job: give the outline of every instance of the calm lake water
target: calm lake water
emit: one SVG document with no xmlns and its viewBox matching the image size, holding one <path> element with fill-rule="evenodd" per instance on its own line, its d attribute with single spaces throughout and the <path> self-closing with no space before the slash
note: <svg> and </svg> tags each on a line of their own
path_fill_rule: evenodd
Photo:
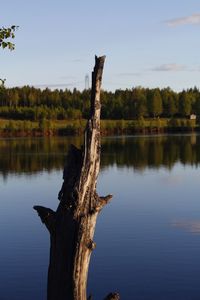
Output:
<svg viewBox="0 0 200 300">
<path fill-rule="evenodd" d="M 118 291 L 124 300 L 152 299 L 167 300 L 191 300 L 200 299 L 200 197 L 200 135 L 181 135 L 118 137 L 106 138 L 102 139 L 102 151 L 101 170 L 98 183 L 98 191 L 100 195 L 114 194 L 113 201 L 99 214 L 95 235 L 97 246 L 92 255 L 89 275 L 88 292 L 93 294 L 95 300 L 102 300 L 110 291 Z M 71 142 L 80 147 L 82 141 L 78 138 L 64 138 L 38 139 L 0 139 L 0 187 L 1 191 L 0 228 L 0 300 L 44 300 L 46 296 L 46 284 L 49 250 L 49 238 L 48 233 L 32 207 L 37 204 L 56 209 L 58 203 L 57 195 L 62 183 L 62 171 L 66 153 Z"/>
</svg>

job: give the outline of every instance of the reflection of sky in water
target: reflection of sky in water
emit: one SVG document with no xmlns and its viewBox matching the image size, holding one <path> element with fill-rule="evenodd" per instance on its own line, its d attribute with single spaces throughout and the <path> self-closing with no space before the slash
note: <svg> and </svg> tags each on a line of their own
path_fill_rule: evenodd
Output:
<svg viewBox="0 0 200 300">
<path fill-rule="evenodd" d="M 174 222 L 173 220 L 171 224 L 174 228 L 186 230 L 188 232 L 195 234 L 200 234 L 200 220 L 191 220 L 193 221 L 187 220 L 175 220 Z"/>
<path fill-rule="evenodd" d="M 147 168 L 142 173 L 133 168 L 114 165 L 105 167 L 100 174 L 98 184 L 98 190 L 100 195 L 114 194 L 113 200 L 101 213 L 98 218 L 95 236 L 97 247 L 93 253 L 90 266 L 89 291 L 93 293 L 95 300 L 101 300 L 109 291 L 119 291 L 123 299 L 127 300 L 138 299 L 144 300 L 157 299 L 172 300 L 199 299 L 200 293 L 200 279 L 199 275 L 200 263 L 199 257 L 200 245 L 200 238 L 198 234 L 190 234 L 198 232 L 200 227 L 199 178 L 199 169 L 190 165 L 184 166 L 180 163 L 176 163 L 171 170 L 162 167 L 158 169 Z M 44 300 L 49 250 L 49 235 L 32 208 L 35 203 L 55 209 L 57 205 L 57 195 L 62 182 L 62 171 L 43 171 L 30 176 L 24 174 L 20 176 L 8 174 L 6 181 L 0 180 L 1 197 L 0 224 L 0 234 L 1 246 L 0 265 L 1 269 L 0 276 L 0 300 Z"/>
<path fill-rule="evenodd" d="M 93 265 L 91 269 L 90 285 L 103 296 L 102 287 L 96 285 L 97 279 L 104 283 L 104 290 L 111 288 L 122 292 L 123 299 L 194 299 L 200 294 L 200 281 L 199 274 L 200 263 L 199 259 L 200 239 L 189 235 L 188 230 L 182 231 L 172 226 L 173 220 L 200 219 L 200 205 L 198 200 L 199 186 L 199 170 L 192 167 L 185 167 L 177 163 L 171 171 L 162 168 L 158 170 L 146 170 L 142 175 L 125 168 L 114 168 L 108 170 L 101 175 L 98 187 L 99 191 L 112 192 L 114 196 L 112 203 L 103 211 L 99 218 L 96 234 L 97 248 L 94 254 Z"/>
</svg>

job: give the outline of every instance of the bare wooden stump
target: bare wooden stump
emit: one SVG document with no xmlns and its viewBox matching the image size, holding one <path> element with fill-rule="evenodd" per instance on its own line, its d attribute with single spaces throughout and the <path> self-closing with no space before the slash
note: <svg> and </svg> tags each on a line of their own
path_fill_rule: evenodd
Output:
<svg viewBox="0 0 200 300">
<path fill-rule="evenodd" d="M 100 150 L 101 146 L 100 137 L 100 92 L 105 56 L 101 57 L 95 57 L 95 66 L 92 75 L 91 107 L 90 116 L 86 126 L 83 147 L 79 149 L 72 145 L 68 153 L 67 165 L 65 166 L 63 174 L 63 184 L 58 196 L 60 202 L 56 211 L 40 206 L 33 206 L 38 213 L 42 221 L 46 226 L 50 234 L 50 258 L 48 274 L 48 285 L 47 300 L 87 300 L 86 291 L 89 264 L 92 251 L 95 247 L 93 239 L 97 217 L 102 208 L 111 200 L 112 196 L 99 197 L 96 191 L 97 178 L 99 173 L 100 161 Z M 119 295 L 115 294 L 110 294 L 104 299 L 111 300 L 119 299 Z"/>
</svg>

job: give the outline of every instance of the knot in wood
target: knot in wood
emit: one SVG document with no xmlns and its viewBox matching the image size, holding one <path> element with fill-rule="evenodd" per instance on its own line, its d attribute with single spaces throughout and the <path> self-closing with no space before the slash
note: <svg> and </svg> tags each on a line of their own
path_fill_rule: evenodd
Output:
<svg viewBox="0 0 200 300">
<path fill-rule="evenodd" d="M 96 248 L 96 243 L 94 241 L 90 240 L 89 241 L 87 244 L 88 249 L 92 251 L 93 250 Z"/>
</svg>

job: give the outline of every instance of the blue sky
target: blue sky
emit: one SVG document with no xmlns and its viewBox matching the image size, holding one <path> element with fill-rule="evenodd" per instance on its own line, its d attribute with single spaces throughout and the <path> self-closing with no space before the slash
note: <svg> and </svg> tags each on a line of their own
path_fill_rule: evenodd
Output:
<svg viewBox="0 0 200 300">
<path fill-rule="evenodd" d="M 37 0 L 33 1 L 23 0 L 11 0 L 1 2 L 1 21 L 0 26 L 19 25 L 19 29 L 16 34 L 16 50 L 12 52 L 1 50 L 0 61 L 1 68 L 0 73 L 0 78 L 6 78 L 7 86 L 16 86 L 31 85 L 39 87 L 77 88 L 82 90 L 85 85 L 85 75 L 90 74 L 94 64 L 94 55 L 107 55 L 103 83 L 103 89 L 110 90 L 130 88 L 135 86 L 154 87 L 171 87 L 174 91 L 196 86 L 200 88 L 200 0 L 113 0 L 103 0 L 99 1 L 93 0 Z"/>
</svg>

